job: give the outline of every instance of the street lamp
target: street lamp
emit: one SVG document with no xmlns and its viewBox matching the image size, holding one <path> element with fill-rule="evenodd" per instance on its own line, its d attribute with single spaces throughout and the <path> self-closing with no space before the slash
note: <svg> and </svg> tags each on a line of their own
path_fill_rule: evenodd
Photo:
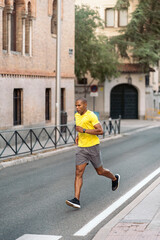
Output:
<svg viewBox="0 0 160 240">
<path fill-rule="evenodd" d="M 57 0 L 57 32 L 56 49 L 56 101 L 55 122 L 56 124 L 54 125 L 60 125 L 60 120 L 61 96 L 61 63 L 61 0 Z"/>
</svg>

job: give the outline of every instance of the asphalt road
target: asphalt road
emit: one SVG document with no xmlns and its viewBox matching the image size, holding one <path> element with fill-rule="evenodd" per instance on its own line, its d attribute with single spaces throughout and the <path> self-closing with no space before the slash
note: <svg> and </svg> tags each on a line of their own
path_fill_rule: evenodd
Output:
<svg viewBox="0 0 160 240">
<path fill-rule="evenodd" d="M 72 235 L 80 229 L 80 228 L 122 196 L 137 184 L 160 166 L 160 127 L 158 127 L 130 135 L 124 136 L 121 138 L 104 142 L 101 145 L 102 154 L 104 166 L 109 169 L 114 173 L 119 173 L 121 176 L 121 182 L 120 187 L 116 192 L 112 192 L 111 187 L 111 181 L 103 177 L 97 175 L 91 164 L 86 169 L 84 176 L 84 182 L 81 194 L 81 210 L 76 210 L 71 208 L 65 204 L 65 200 L 73 197 L 74 193 L 74 188 L 75 150 L 32 162 L 4 169 L 0 171 L 0 240 L 14 240 L 25 234 L 31 234 L 54 235 L 63 236 L 64 240 L 78 239 L 83 239 L 87 240 L 92 239 L 96 232 L 112 217 L 116 215 L 117 211 L 100 224 L 85 237 L 76 237 Z"/>
</svg>

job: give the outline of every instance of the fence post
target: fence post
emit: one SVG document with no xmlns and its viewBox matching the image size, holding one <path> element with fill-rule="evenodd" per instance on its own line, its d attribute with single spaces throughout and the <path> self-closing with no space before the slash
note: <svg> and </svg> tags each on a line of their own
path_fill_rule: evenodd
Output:
<svg viewBox="0 0 160 240">
<path fill-rule="evenodd" d="M 118 134 L 120 134 L 120 129 L 121 119 L 121 115 L 119 115 L 118 128 Z"/>
<path fill-rule="evenodd" d="M 65 124 L 65 144 L 67 144 L 67 137 L 68 129 L 67 124 Z"/>
<path fill-rule="evenodd" d="M 109 118 L 109 136 L 111 134 L 112 128 L 112 120 L 113 119 Z"/>
<path fill-rule="evenodd" d="M 103 131 L 103 140 L 105 137 L 105 129 L 106 125 L 104 120 L 102 123 Z"/>
<path fill-rule="evenodd" d="M 31 155 L 33 153 L 32 144 L 32 130 L 30 130 L 30 147 Z"/>
<path fill-rule="evenodd" d="M 55 150 L 57 147 L 57 126 L 55 126 Z"/>
<path fill-rule="evenodd" d="M 114 123 L 114 135 L 118 134 L 117 133 L 117 120 L 115 120 Z"/>
<path fill-rule="evenodd" d="M 15 131 L 15 154 L 17 155 L 18 154 L 17 149 L 17 131 Z"/>
</svg>

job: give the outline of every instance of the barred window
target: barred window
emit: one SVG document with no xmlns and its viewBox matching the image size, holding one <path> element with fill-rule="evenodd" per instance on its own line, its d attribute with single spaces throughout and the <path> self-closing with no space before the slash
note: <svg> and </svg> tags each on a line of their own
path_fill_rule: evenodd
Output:
<svg viewBox="0 0 160 240">
<path fill-rule="evenodd" d="M 47 88 L 45 94 L 45 120 L 47 121 L 51 120 L 51 89 L 49 88 Z"/>
<path fill-rule="evenodd" d="M 21 125 L 22 123 L 22 89 L 14 89 L 13 96 L 13 121 L 14 125 Z"/>
<path fill-rule="evenodd" d="M 65 111 L 65 97 L 66 93 L 65 92 L 65 88 L 61 88 L 61 111 Z"/>
</svg>

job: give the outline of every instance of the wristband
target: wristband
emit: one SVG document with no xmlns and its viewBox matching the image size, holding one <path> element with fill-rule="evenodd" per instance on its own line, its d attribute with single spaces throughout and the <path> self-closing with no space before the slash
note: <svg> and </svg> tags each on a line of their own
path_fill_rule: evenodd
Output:
<svg viewBox="0 0 160 240">
<path fill-rule="evenodd" d="M 86 129 L 83 129 L 83 133 L 85 133 Z"/>
</svg>

